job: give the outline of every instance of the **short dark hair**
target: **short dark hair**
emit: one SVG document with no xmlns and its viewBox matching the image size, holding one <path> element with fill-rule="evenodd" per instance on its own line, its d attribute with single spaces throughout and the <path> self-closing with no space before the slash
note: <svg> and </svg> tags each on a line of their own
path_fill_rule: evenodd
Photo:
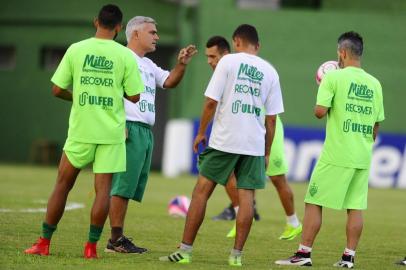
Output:
<svg viewBox="0 0 406 270">
<path fill-rule="evenodd" d="M 339 38 L 338 37 L 338 42 L 339 48 L 346 49 L 350 50 L 352 54 L 359 57 L 362 56 L 363 52 L 363 39 L 360 34 L 357 33 L 353 31 L 352 31 L 341 34 Z"/>
<path fill-rule="evenodd" d="M 259 39 L 257 31 L 255 27 L 251 25 L 247 24 L 243 24 L 239 26 L 238 26 L 234 32 L 232 37 L 233 39 L 237 37 L 242 39 L 252 44 L 256 45 L 259 43 Z"/>
<path fill-rule="evenodd" d="M 210 48 L 214 46 L 217 46 L 219 51 L 222 53 L 225 51 L 231 52 L 230 46 L 228 42 L 224 37 L 220 36 L 213 36 L 207 41 L 206 46 L 206 48 Z"/>
<path fill-rule="evenodd" d="M 123 23 L 122 22 L 123 15 L 119 7 L 115 5 L 109 4 L 104 6 L 103 6 L 99 12 L 98 16 L 98 20 L 100 24 L 106 28 L 111 30 L 119 24 Z"/>
</svg>

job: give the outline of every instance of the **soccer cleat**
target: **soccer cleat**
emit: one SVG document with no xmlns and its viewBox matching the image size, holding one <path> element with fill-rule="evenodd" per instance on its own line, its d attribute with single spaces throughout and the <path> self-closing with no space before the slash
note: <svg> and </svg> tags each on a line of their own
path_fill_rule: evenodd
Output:
<svg viewBox="0 0 406 270">
<path fill-rule="evenodd" d="M 215 216 L 211 219 L 215 221 L 222 220 L 234 220 L 236 215 L 235 216 L 235 212 L 233 207 L 230 203 L 230 206 L 225 208 L 221 213 L 216 216 Z"/>
<path fill-rule="evenodd" d="M 298 235 L 302 232 L 302 224 L 298 224 L 300 225 L 297 227 L 293 227 L 292 225 L 288 224 L 287 223 L 284 232 L 280 235 L 279 239 L 282 240 L 292 240 Z"/>
<path fill-rule="evenodd" d="M 25 254 L 40 255 L 45 256 L 49 255 L 50 239 L 48 239 L 40 237 L 37 241 L 37 242 L 32 245 L 33 246 L 29 248 L 24 251 Z"/>
<path fill-rule="evenodd" d="M 235 238 L 236 234 L 236 225 L 235 222 L 232 228 L 228 233 L 226 236 L 228 238 Z"/>
<path fill-rule="evenodd" d="M 192 259 L 192 256 L 190 252 L 186 252 L 179 249 L 178 250 L 174 252 L 167 256 L 160 257 L 159 260 L 169 262 L 183 264 L 187 264 L 191 263 Z"/>
<path fill-rule="evenodd" d="M 292 256 L 288 258 L 283 260 L 279 260 L 275 261 L 275 264 L 279 265 L 302 266 L 312 266 L 312 261 L 310 255 L 312 254 L 308 253 L 300 252 L 298 251 Z"/>
<path fill-rule="evenodd" d="M 228 262 L 230 266 L 234 266 L 241 267 L 242 265 L 242 256 L 240 256 L 230 255 L 228 261 Z"/>
<path fill-rule="evenodd" d="M 406 266 L 406 256 L 404 259 L 397 262 L 396 263 L 396 264 Z"/>
<path fill-rule="evenodd" d="M 354 256 L 343 254 L 341 260 L 334 264 L 333 265 L 334 267 L 349 268 L 351 269 L 354 268 Z"/>
<path fill-rule="evenodd" d="M 113 252 L 122 253 L 141 254 L 146 252 L 149 251 L 145 248 L 139 247 L 137 246 L 133 243 L 131 238 L 128 238 L 123 235 L 113 243 L 110 238 L 104 251 L 106 252 L 115 253 Z"/>
<path fill-rule="evenodd" d="M 95 243 L 87 242 L 85 246 L 84 253 L 84 258 L 87 259 L 96 259 L 98 258 L 97 253 L 97 248 L 96 250 L 97 242 Z"/>
</svg>

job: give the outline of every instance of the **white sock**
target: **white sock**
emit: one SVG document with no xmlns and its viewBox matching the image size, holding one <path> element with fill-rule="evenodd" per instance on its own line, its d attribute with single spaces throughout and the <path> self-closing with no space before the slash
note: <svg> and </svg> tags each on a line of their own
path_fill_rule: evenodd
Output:
<svg viewBox="0 0 406 270">
<path fill-rule="evenodd" d="M 287 223 L 293 227 L 295 228 L 299 227 L 300 223 L 298 219 L 296 214 L 294 213 L 293 215 L 289 216 L 286 217 Z"/>
<path fill-rule="evenodd" d="M 298 250 L 298 251 L 306 253 L 311 253 L 312 249 L 312 247 L 310 247 L 300 244 Z"/>
<path fill-rule="evenodd" d="M 346 255 L 355 256 L 355 251 L 347 248 L 345 248 L 344 253 Z"/>
<path fill-rule="evenodd" d="M 236 217 L 237 215 L 239 210 L 239 206 L 235 206 L 234 209 Z"/>
<path fill-rule="evenodd" d="M 181 243 L 179 249 L 185 252 L 190 253 L 192 252 L 193 247 L 192 245 L 188 245 L 183 243 Z"/>
<path fill-rule="evenodd" d="M 241 256 L 242 255 L 242 251 L 241 250 L 233 249 L 232 248 L 230 255 L 233 256 Z"/>
</svg>

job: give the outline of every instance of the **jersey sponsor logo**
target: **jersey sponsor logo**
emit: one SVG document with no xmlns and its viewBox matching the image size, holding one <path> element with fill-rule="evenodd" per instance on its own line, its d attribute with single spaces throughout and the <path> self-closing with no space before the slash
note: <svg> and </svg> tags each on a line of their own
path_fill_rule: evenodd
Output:
<svg viewBox="0 0 406 270">
<path fill-rule="evenodd" d="M 235 93 L 239 93 L 250 94 L 257 97 L 260 96 L 260 90 L 261 89 L 257 88 L 243 84 L 235 84 Z"/>
<path fill-rule="evenodd" d="M 348 112 L 353 112 L 361 114 L 370 115 L 372 114 L 372 107 L 368 106 L 357 105 L 357 104 L 346 103 L 345 110 Z"/>
<path fill-rule="evenodd" d="M 102 71 L 110 71 L 113 69 L 113 65 L 114 65 L 113 61 L 109 60 L 104 56 L 98 56 L 86 54 L 85 59 L 83 65 L 83 70 L 85 71 L 89 71 L 89 68 Z"/>
<path fill-rule="evenodd" d="M 150 112 L 155 113 L 155 105 L 151 103 L 147 102 L 147 100 L 141 100 L 140 102 L 139 100 L 139 105 L 141 113 L 142 112 L 146 112 L 148 110 Z"/>
<path fill-rule="evenodd" d="M 370 136 L 373 134 L 373 126 L 369 125 L 361 124 L 353 122 L 352 119 L 347 119 L 343 124 L 343 131 L 346 133 L 350 132 L 359 133 L 363 134 L 365 137 Z"/>
<path fill-rule="evenodd" d="M 83 85 L 95 85 L 100 86 L 113 87 L 113 79 L 108 78 L 104 78 L 89 76 L 81 76 L 80 80 L 80 84 Z"/>
<path fill-rule="evenodd" d="M 357 84 L 352 82 L 349 88 L 348 94 L 348 98 L 350 99 L 354 99 L 358 100 L 371 102 L 374 95 L 374 91 L 371 89 L 369 89 L 367 85 L 361 84 Z"/>
<path fill-rule="evenodd" d="M 156 89 L 154 88 L 148 87 L 150 86 L 145 86 L 145 92 L 148 93 L 153 94 L 151 95 L 155 96 Z"/>
<path fill-rule="evenodd" d="M 241 113 L 248 114 L 254 114 L 258 117 L 259 117 L 261 112 L 261 108 L 256 107 L 253 105 L 244 103 L 243 104 L 241 100 L 237 100 L 232 103 L 232 113 L 235 114 Z"/>
<path fill-rule="evenodd" d="M 113 107 L 113 98 L 111 97 L 107 97 L 99 96 L 89 95 L 88 92 L 84 92 L 79 95 L 79 104 L 80 106 L 91 105 L 101 106 L 103 109 L 107 110 Z"/>
<path fill-rule="evenodd" d="M 237 78 L 241 80 L 248 80 L 251 82 L 256 83 L 260 83 L 262 80 L 264 76 L 264 73 L 257 69 L 259 68 L 252 66 L 247 65 L 249 64 L 241 63 L 240 66 L 238 73 Z"/>
</svg>

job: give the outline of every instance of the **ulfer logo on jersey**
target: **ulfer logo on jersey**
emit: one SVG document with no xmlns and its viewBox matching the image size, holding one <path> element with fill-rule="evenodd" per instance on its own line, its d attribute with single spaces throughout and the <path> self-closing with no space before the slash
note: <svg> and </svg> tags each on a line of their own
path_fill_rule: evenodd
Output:
<svg viewBox="0 0 406 270">
<path fill-rule="evenodd" d="M 371 101 L 371 100 L 373 97 L 374 93 L 372 89 L 369 89 L 367 85 L 352 83 L 351 84 L 349 88 L 348 95 L 349 100 L 350 99 L 355 99 L 367 101 Z"/>
<path fill-rule="evenodd" d="M 89 68 L 90 67 L 95 69 L 104 70 L 112 70 L 113 68 L 113 61 L 109 60 L 107 60 L 107 58 L 103 56 L 87 55 L 86 55 L 83 66 L 83 69 Z"/>
<path fill-rule="evenodd" d="M 257 69 L 257 67 L 253 66 L 249 66 L 248 64 L 242 63 L 241 62 L 238 74 L 238 79 L 245 80 L 249 80 L 252 82 L 260 83 L 262 80 L 264 76 L 264 73 Z"/>
</svg>

